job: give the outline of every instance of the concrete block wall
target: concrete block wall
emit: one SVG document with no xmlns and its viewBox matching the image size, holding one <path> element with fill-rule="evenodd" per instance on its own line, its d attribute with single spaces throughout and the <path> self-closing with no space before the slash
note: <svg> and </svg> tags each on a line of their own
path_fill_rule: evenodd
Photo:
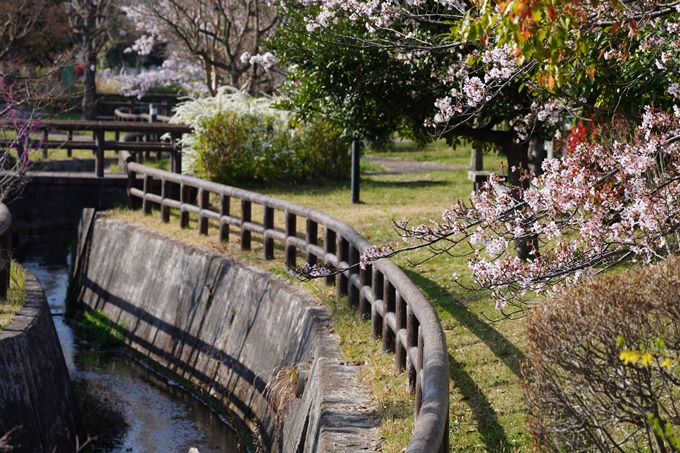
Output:
<svg viewBox="0 0 680 453">
<path fill-rule="evenodd" d="M 0 451 L 43 453 L 71 453 L 75 451 L 75 436 L 79 434 L 81 443 L 84 441 L 81 418 L 53 320 L 42 289 L 34 276 L 26 272 L 26 301 L 22 309 L 0 333 L 0 437 L 10 433 L 4 444 L 0 443 Z"/>
<path fill-rule="evenodd" d="M 377 435 L 375 419 L 366 396 L 356 378 L 357 368 L 340 366 L 339 347 L 330 334 L 330 314 L 316 300 L 279 278 L 214 253 L 209 253 L 138 227 L 97 216 L 89 210 L 80 227 L 70 306 L 79 310 L 99 309 L 125 330 L 127 344 L 154 362 L 205 389 L 231 410 L 240 421 L 251 427 L 257 423 L 261 442 L 268 451 L 347 451 L 343 444 L 353 445 L 352 452 L 375 448 Z M 298 367 L 311 369 L 309 389 L 284 411 L 267 402 L 265 389 L 278 367 Z M 324 405 L 325 393 L 320 381 L 351 398 L 350 406 L 365 408 L 363 412 L 352 409 L 352 418 L 362 418 L 363 422 L 345 426 L 337 418 L 350 407 L 329 403 Z M 334 448 L 326 448 L 334 434 L 338 438 Z"/>
</svg>

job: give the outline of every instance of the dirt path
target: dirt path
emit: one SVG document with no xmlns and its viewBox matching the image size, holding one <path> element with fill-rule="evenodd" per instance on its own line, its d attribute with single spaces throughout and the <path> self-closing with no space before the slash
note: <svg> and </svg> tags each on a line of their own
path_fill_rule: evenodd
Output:
<svg viewBox="0 0 680 453">
<path fill-rule="evenodd" d="M 461 166 L 423 161 L 405 160 L 397 158 L 376 156 L 376 155 L 364 156 L 370 163 L 380 165 L 384 169 L 375 171 L 367 171 L 363 173 L 366 175 L 396 174 L 413 173 L 426 173 L 434 171 L 456 171 L 466 169 Z"/>
</svg>

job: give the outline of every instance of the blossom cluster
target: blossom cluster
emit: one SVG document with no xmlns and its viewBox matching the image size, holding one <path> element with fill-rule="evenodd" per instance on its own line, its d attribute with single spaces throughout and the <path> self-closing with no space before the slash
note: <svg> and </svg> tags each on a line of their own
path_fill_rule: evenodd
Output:
<svg viewBox="0 0 680 453">
<path fill-rule="evenodd" d="M 301 266 L 296 268 L 289 268 L 287 271 L 288 274 L 299 279 L 306 280 L 332 275 L 334 271 L 329 266 L 305 263 Z"/>
<path fill-rule="evenodd" d="M 667 111 L 647 107 L 642 122 L 626 140 L 606 135 L 606 129 L 580 142 L 561 159 L 545 160 L 540 177 L 525 173 L 524 178 L 529 184 L 525 189 L 507 185 L 500 176 L 492 175 L 482 191 L 472 195 L 469 202 L 460 201 L 442 214 L 442 220 L 414 226 L 404 222 L 396 224 L 404 238 L 429 247 L 433 254 L 448 252 L 456 246 L 469 256 L 469 265 L 476 287 L 492 290 L 501 310 L 509 304 L 520 306 L 527 291 L 544 292 L 575 283 L 624 261 L 649 263 L 680 247 L 674 236 L 680 227 L 680 107 L 676 105 Z M 530 247 L 528 259 L 520 259 L 512 250 L 517 247 Z"/>
<path fill-rule="evenodd" d="M 119 93 L 125 96 L 134 96 L 141 98 L 150 90 L 168 88 L 174 89 L 181 93 L 194 97 L 202 96 L 208 94 L 208 89 L 203 80 L 203 68 L 196 62 L 178 57 L 176 54 L 171 54 L 169 58 L 165 60 L 160 68 L 149 70 L 144 70 L 137 74 L 113 75 L 105 71 L 102 75 L 122 83 Z"/>
</svg>

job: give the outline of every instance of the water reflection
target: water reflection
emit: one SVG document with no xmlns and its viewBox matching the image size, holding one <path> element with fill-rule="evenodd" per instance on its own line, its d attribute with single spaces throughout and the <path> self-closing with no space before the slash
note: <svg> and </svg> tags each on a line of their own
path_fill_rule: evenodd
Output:
<svg viewBox="0 0 680 453">
<path fill-rule="evenodd" d="M 107 394 L 102 396 L 112 401 L 124 411 L 129 428 L 118 447 L 106 451 L 113 453 L 132 453 L 171 452 L 186 453 L 190 447 L 196 447 L 202 453 L 238 451 L 238 437 L 222 417 L 194 398 L 191 394 L 125 355 L 93 352 L 75 341 L 72 329 L 63 316 L 68 284 L 69 260 L 68 245 L 75 236 L 75 231 L 60 231 L 32 236 L 24 236 L 15 250 L 15 258 L 36 276 L 44 290 L 51 310 L 68 367 L 72 375 L 85 378 Z"/>
</svg>

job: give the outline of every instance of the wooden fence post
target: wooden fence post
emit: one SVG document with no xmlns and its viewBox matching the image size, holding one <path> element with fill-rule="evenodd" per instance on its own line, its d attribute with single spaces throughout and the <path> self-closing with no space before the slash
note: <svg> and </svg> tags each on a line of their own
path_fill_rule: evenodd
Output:
<svg viewBox="0 0 680 453">
<path fill-rule="evenodd" d="M 337 253 L 338 268 L 339 267 L 343 266 L 342 262 L 347 263 L 349 260 L 349 242 L 345 238 L 338 234 L 337 239 L 338 248 Z M 337 276 L 337 298 L 347 295 L 348 285 L 348 277 L 343 273 L 345 272 L 340 272 Z"/>
<path fill-rule="evenodd" d="M 274 239 L 269 236 L 269 231 L 274 229 L 274 208 L 264 205 L 264 212 L 263 225 L 264 229 L 263 246 L 263 254 L 265 260 L 269 260 L 274 258 Z"/>
<path fill-rule="evenodd" d="M 324 251 L 326 255 L 332 254 L 336 254 L 336 235 L 335 231 L 331 230 L 325 226 L 324 229 Z M 335 284 L 336 280 L 335 275 L 327 275 L 324 279 L 325 284 L 329 286 Z"/>
<path fill-rule="evenodd" d="M 189 202 L 189 190 L 190 188 L 186 186 L 182 183 L 180 186 L 180 228 L 184 229 L 189 226 L 189 212 L 184 210 L 184 206 L 183 205 Z"/>
<path fill-rule="evenodd" d="M 203 215 L 202 210 L 207 210 L 209 206 L 209 192 L 201 187 L 198 192 L 198 204 L 201 211 L 199 214 L 199 235 L 207 235 L 209 227 L 209 218 Z"/>
<path fill-rule="evenodd" d="M 306 245 L 317 245 L 318 241 L 318 223 L 310 219 L 306 219 Z M 317 256 L 311 252 L 307 251 L 306 256 L 306 261 L 311 265 L 316 264 L 317 260 Z"/>
<path fill-rule="evenodd" d="M 286 237 L 285 252 L 285 263 L 291 267 L 295 267 L 296 263 L 296 257 L 297 253 L 295 245 L 291 243 L 289 244 L 288 238 L 291 237 L 295 238 L 297 235 L 297 224 L 296 220 L 297 218 L 295 214 L 286 211 L 285 216 L 285 233 Z"/>
<path fill-rule="evenodd" d="M 395 313 L 395 306 L 396 292 L 394 287 L 388 279 L 385 286 L 383 299 L 384 303 L 383 328 L 383 352 L 395 352 L 395 334 L 389 326 L 387 321 L 389 313 Z"/>
<path fill-rule="evenodd" d="M 142 208 L 144 214 L 150 214 L 152 209 L 152 205 L 151 201 L 147 199 L 146 195 L 152 192 L 153 180 L 152 176 L 145 174 L 144 177 L 144 183 L 143 187 L 144 197 L 142 201 Z"/>
<path fill-rule="evenodd" d="M 370 263 L 365 269 L 360 269 L 360 282 L 359 305 L 359 312 L 361 320 L 365 320 L 369 318 L 371 313 L 371 305 L 366 297 L 365 297 L 363 289 L 367 286 L 371 287 L 372 281 L 372 271 L 373 267 Z"/>
<path fill-rule="evenodd" d="M 251 214 L 252 212 L 251 201 L 241 200 L 241 251 L 247 251 L 251 249 L 251 232 L 245 228 L 245 224 L 251 222 Z"/>
<path fill-rule="evenodd" d="M 397 292 L 396 297 L 396 325 L 397 333 L 402 329 L 407 328 L 407 305 L 404 299 Z M 395 352 L 396 356 L 395 359 L 397 372 L 400 373 L 404 371 L 406 367 L 406 358 L 408 345 L 403 345 L 398 341 L 399 337 L 395 336 Z"/>
<path fill-rule="evenodd" d="M 96 137 L 96 153 L 95 158 L 96 176 L 99 178 L 104 177 L 105 157 L 104 149 L 105 145 L 104 134 L 104 129 L 99 129 L 95 131 Z"/>
<path fill-rule="evenodd" d="M 171 191 L 170 182 L 164 178 L 162 179 L 161 194 L 162 201 L 166 201 L 164 200 L 171 197 L 170 193 Z M 161 219 L 163 223 L 168 223 L 170 219 L 170 207 L 164 204 L 161 204 Z"/>
<path fill-rule="evenodd" d="M 220 217 L 229 216 L 230 212 L 230 196 L 220 195 Z M 229 229 L 230 225 L 222 221 L 222 218 L 220 221 L 220 234 L 219 239 L 221 243 L 225 242 L 229 240 Z"/>
<path fill-rule="evenodd" d="M 359 251 L 349 243 L 348 263 L 350 267 L 348 274 L 348 308 L 354 308 L 359 306 L 360 289 L 354 284 L 353 277 L 354 275 L 359 274 L 359 269 L 358 265 L 359 261 Z"/>
<path fill-rule="evenodd" d="M 378 312 L 376 307 L 378 301 L 383 301 L 384 293 L 384 276 L 378 269 L 374 269 L 372 278 L 373 302 L 371 309 L 371 334 L 373 338 L 381 337 L 383 332 L 383 320 L 382 315 Z"/>
</svg>

